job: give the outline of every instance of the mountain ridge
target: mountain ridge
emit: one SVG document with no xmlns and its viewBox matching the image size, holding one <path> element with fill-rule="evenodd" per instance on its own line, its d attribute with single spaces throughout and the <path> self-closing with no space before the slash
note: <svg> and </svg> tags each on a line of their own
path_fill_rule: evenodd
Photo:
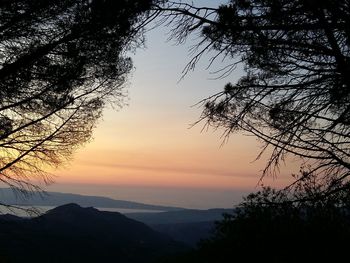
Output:
<svg viewBox="0 0 350 263">
<path fill-rule="evenodd" d="M 43 195 L 37 194 L 33 194 L 27 198 L 22 198 L 11 190 L 13 189 L 5 188 L 0 188 L 0 200 L 4 203 L 12 205 L 23 206 L 61 206 L 68 203 L 75 203 L 83 207 L 115 208 L 126 209 L 151 210 L 149 211 L 172 211 L 185 210 L 185 208 L 179 207 L 158 205 L 148 204 L 138 202 L 122 200 L 118 200 L 107 197 L 85 195 L 69 193 L 51 192 L 47 192 Z"/>
<path fill-rule="evenodd" d="M 228 213 L 234 213 L 234 208 L 230 209 L 218 208 L 214 208 L 212 209 L 203 210 L 195 209 L 187 209 L 172 211 L 168 211 L 149 213 L 135 212 L 137 213 L 125 213 L 126 216 L 133 219 L 144 223 L 148 225 L 163 224 L 193 223 L 200 222 L 217 221 L 223 219 L 223 214 Z"/>
<path fill-rule="evenodd" d="M 5 215 L 0 216 L 0 262 L 86 262 L 109 262 L 132 263 L 150 262 L 158 257 L 187 249 L 185 245 L 175 241 L 166 235 L 155 231 L 145 224 L 129 218 L 117 212 L 100 211 L 91 207 L 84 208 L 76 204 L 68 204 L 55 208 L 40 216 L 16 221 L 16 216 L 12 220 Z"/>
</svg>

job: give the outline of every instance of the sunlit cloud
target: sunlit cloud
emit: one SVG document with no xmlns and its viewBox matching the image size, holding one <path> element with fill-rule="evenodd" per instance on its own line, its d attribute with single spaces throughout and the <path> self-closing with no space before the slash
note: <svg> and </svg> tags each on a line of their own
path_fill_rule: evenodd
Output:
<svg viewBox="0 0 350 263">
<path fill-rule="evenodd" d="M 185 174 L 200 174 L 205 175 L 226 176 L 238 176 L 234 172 L 230 171 L 206 168 L 190 167 L 182 167 L 150 166 L 138 165 L 124 164 L 108 163 L 98 162 L 84 161 L 79 162 L 81 165 L 97 167 L 108 167 L 118 169 L 124 169 L 142 171 L 161 172 Z"/>
</svg>

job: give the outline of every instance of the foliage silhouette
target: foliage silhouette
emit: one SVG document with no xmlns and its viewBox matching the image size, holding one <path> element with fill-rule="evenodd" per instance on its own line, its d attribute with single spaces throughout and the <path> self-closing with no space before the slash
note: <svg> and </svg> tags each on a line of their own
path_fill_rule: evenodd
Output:
<svg viewBox="0 0 350 263">
<path fill-rule="evenodd" d="M 165 13 L 162 22 L 173 26 L 172 37 L 182 44 L 190 35 L 197 33 L 201 36 L 200 42 L 192 50 L 194 55 L 183 72 L 186 73 L 194 68 L 196 64 L 206 52 L 214 52 L 210 65 L 217 59 L 223 58 L 230 63 L 216 72 L 221 77 L 227 77 L 240 65 L 244 65 L 244 75 L 235 83 L 228 83 L 222 91 L 202 101 L 204 108 L 200 121 L 217 128 L 224 128 L 226 139 L 231 133 L 242 131 L 256 136 L 265 144 L 259 158 L 265 151 L 271 154 L 263 174 L 277 173 L 280 162 L 289 154 L 300 157 L 303 161 L 302 170 L 303 177 L 318 174 L 317 179 L 323 182 L 325 196 L 349 188 L 350 162 L 350 94 L 349 90 L 350 80 L 350 2 L 327 0 L 299 0 L 295 1 L 279 0 L 232 0 L 218 8 L 198 7 L 186 3 L 169 1 L 166 5 L 157 7 Z"/>
<path fill-rule="evenodd" d="M 162 262 L 226 262 L 230 261 L 238 262 L 337 262 L 343 259 L 350 233 L 350 198 L 349 193 L 338 191 L 336 199 L 333 195 L 316 201 L 309 197 L 306 189 L 318 191 L 313 181 L 311 180 L 299 184 L 299 189 L 292 192 L 275 190 L 267 187 L 256 193 L 248 195 L 242 204 L 231 214 L 226 214 L 223 221 L 217 222 L 215 233 L 212 238 L 202 241 L 197 249 L 190 253 L 181 255 L 177 258 L 171 258 Z M 309 199 L 313 201 L 294 202 L 295 198 L 302 195 L 304 199 Z"/>
<path fill-rule="evenodd" d="M 111 102 L 118 107 L 122 106 L 125 95 L 124 88 L 127 76 L 132 68 L 132 60 L 126 56 L 126 50 L 132 50 L 143 44 L 143 26 L 153 18 L 148 9 L 156 0 L 137 1 L 87 0 L 66 0 L 62 1 L 44 0 L 20 0 L 16 1 L 1 1 L 0 6 L 0 174 L 0 182 L 23 192 L 40 189 L 38 178 L 48 183 L 50 179 L 45 171 L 48 166 L 56 166 L 68 158 L 75 149 L 89 140 L 93 129 L 106 103 Z"/>
</svg>

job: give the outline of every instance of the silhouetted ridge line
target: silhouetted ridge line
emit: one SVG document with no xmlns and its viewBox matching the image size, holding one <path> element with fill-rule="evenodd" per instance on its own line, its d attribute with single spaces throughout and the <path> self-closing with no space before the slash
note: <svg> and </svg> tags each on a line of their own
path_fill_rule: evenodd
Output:
<svg viewBox="0 0 350 263">
<path fill-rule="evenodd" d="M 116 212 L 100 211 L 92 207 L 84 208 L 74 203 L 70 203 L 51 210 L 40 216 L 29 219 L 17 220 L 17 217 L 3 219 L 5 215 L 0 218 L 0 263 L 2 256 L 9 260 L 4 262 L 89 262 L 113 262 L 126 263 L 151 262 L 160 256 L 185 250 L 186 246 L 173 240 L 169 237 L 153 230 L 144 224 Z"/>
<path fill-rule="evenodd" d="M 0 198 L 4 203 L 16 205 L 29 206 L 60 206 L 64 205 L 68 203 L 74 203 L 84 207 L 114 208 L 127 209 L 151 210 L 162 211 L 172 211 L 181 210 L 185 208 L 177 207 L 156 205 L 146 204 L 130 201 L 120 200 L 116 200 L 111 198 L 98 196 L 88 196 L 76 194 L 67 193 L 51 192 L 47 192 L 48 195 L 42 196 L 35 194 L 29 198 L 25 199 L 15 195 L 11 189 L 7 188 L 0 188 Z"/>
</svg>

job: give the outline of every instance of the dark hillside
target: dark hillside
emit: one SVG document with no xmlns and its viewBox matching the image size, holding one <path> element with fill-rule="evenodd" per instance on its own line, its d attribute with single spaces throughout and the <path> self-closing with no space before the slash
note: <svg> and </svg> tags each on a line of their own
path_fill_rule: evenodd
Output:
<svg viewBox="0 0 350 263">
<path fill-rule="evenodd" d="M 18 220 L 11 220 L 7 217 L 0 217 L 0 256 L 8 262 L 123 262 L 127 263 L 150 262 L 157 257 L 183 250 L 185 246 L 175 242 L 170 238 L 153 230 L 142 223 L 128 218 L 119 213 L 113 212 L 102 212 L 93 208 L 83 208 L 75 204 L 68 204 L 56 208 L 37 218 Z"/>
</svg>

